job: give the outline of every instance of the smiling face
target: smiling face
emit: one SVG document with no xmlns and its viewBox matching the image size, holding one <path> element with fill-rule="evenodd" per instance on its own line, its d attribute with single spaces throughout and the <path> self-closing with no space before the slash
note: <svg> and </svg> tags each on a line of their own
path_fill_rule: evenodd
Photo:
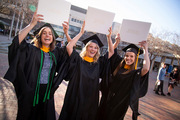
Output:
<svg viewBox="0 0 180 120">
<path fill-rule="evenodd" d="M 128 65 L 132 65 L 135 61 L 136 56 L 135 53 L 131 52 L 126 52 L 124 59 L 126 64 Z"/>
<path fill-rule="evenodd" d="M 53 35 L 51 29 L 47 27 L 48 28 L 46 28 L 42 31 L 41 38 L 42 45 L 46 46 L 47 47 L 51 46 L 50 45 L 53 41 Z"/>
<path fill-rule="evenodd" d="M 86 56 L 92 58 L 97 54 L 99 48 L 97 44 L 92 42 L 87 46 L 86 52 Z"/>
</svg>

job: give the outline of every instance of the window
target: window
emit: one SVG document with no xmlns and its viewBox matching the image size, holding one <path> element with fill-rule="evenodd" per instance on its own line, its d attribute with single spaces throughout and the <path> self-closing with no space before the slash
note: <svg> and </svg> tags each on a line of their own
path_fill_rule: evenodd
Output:
<svg viewBox="0 0 180 120">
<path fill-rule="evenodd" d="M 74 21 L 74 18 L 71 18 L 71 21 Z"/>
</svg>

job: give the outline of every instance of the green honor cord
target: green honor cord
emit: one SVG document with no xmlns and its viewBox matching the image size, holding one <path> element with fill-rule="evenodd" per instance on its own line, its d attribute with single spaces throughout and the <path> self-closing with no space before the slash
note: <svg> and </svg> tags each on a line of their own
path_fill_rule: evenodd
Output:
<svg viewBox="0 0 180 120">
<path fill-rule="evenodd" d="M 50 80 L 50 76 L 52 64 L 52 56 L 53 56 L 55 63 L 55 67 L 57 65 L 57 62 L 55 57 L 53 53 L 49 52 L 50 56 L 50 65 L 48 77 L 48 83 L 47 86 L 45 95 L 43 101 L 44 103 L 46 101 L 46 97 L 48 101 L 50 97 L 50 93 L 51 89 L 54 76 L 56 68 L 54 70 L 53 75 L 52 73 L 51 83 L 50 83 L 49 83 Z M 40 81 L 42 68 L 43 62 L 43 52 L 41 49 L 41 60 L 40 67 L 37 80 L 36 88 L 34 97 L 33 106 L 33 107 L 37 104 L 38 104 L 39 99 L 39 95 Z M 50 87 L 49 86 L 49 85 L 50 84 Z M 47 94 L 48 92 L 48 96 Z M 49 92 L 48 90 L 49 89 Z"/>
</svg>

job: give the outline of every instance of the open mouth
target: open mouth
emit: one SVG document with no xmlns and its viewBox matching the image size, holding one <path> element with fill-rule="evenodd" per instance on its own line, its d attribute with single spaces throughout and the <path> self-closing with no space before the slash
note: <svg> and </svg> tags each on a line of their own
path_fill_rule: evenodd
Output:
<svg viewBox="0 0 180 120">
<path fill-rule="evenodd" d="M 90 52 L 91 54 L 95 54 L 95 52 L 91 51 Z"/>
<path fill-rule="evenodd" d="M 47 41 L 51 41 L 50 40 L 49 38 L 47 38 L 43 40 Z"/>
</svg>

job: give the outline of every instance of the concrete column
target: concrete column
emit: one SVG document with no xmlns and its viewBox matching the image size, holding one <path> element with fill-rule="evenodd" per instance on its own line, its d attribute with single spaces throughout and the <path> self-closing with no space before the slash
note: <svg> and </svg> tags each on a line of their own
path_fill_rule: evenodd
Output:
<svg viewBox="0 0 180 120">
<path fill-rule="evenodd" d="M 155 59 L 153 60 L 152 61 L 150 68 L 150 73 L 152 70 L 154 65 Z"/>
<path fill-rule="evenodd" d="M 166 61 L 166 57 L 164 56 L 161 57 L 161 62 L 165 62 Z"/>
<path fill-rule="evenodd" d="M 172 58 L 171 60 L 171 64 L 173 67 L 174 59 L 175 58 Z"/>
<path fill-rule="evenodd" d="M 19 23 L 19 21 L 21 13 L 21 7 L 19 10 L 18 17 L 15 30 L 15 37 L 17 34 Z"/>
<path fill-rule="evenodd" d="M 11 40 L 11 39 L 13 28 L 15 16 L 15 11 L 14 11 L 11 23 L 10 31 L 8 39 Z"/>
<path fill-rule="evenodd" d="M 24 17 L 24 11 L 23 11 L 21 20 L 20 29 L 18 30 L 21 30 L 23 25 Z"/>
</svg>

